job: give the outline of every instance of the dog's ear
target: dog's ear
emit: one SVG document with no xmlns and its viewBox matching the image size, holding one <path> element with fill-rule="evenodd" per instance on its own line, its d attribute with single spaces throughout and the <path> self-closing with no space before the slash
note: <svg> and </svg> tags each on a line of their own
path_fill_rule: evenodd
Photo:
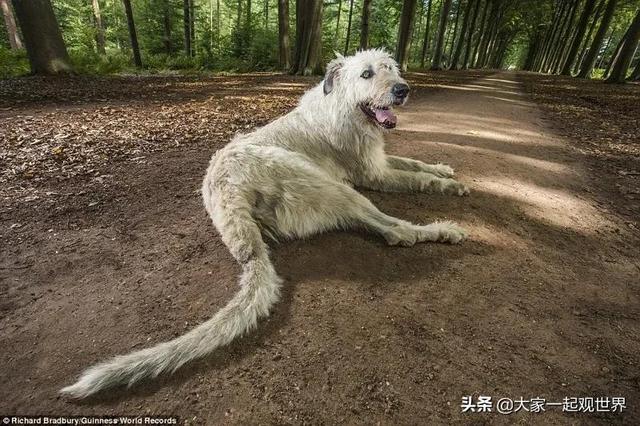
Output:
<svg viewBox="0 0 640 426">
<path fill-rule="evenodd" d="M 342 67 L 344 63 L 344 57 L 337 53 L 337 57 L 334 59 L 327 65 L 325 77 L 323 84 L 323 91 L 326 96 L 333 90 L 335 80 L 338 76 L 339 72 Z"/>
</svg>

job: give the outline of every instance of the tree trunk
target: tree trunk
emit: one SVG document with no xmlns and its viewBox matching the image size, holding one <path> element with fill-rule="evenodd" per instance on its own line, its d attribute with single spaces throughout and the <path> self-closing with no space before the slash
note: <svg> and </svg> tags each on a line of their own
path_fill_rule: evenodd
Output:
<svg viewBox="0 0 640 426">
<path fill-rule="evenodd" d="M 294 63 L 291 71 L 295 74 L 304 75 L 318 74 L 322 73 L 321 55 L 322 39 L 322 12 L 323 0 L 296 0 L 296 43 Z"/>
<path fill-rule="evenodd" d="M 220 46 L 221 32 L 221 16 L 220 11 L 221 13 L 220 4 L 220 0 L 216 0 L 216 45 L 219 50 Z"/>
<path fill-rule="evenodd" d="M 100 5 L 98 0 L 92 0 L 92 5 L 96 34 L 95 36 L 97 52 L 103 55 L 105 54 L 105 35 L 101 15 Z M 5 0 L 0 0 L 1 1 L 7 1 Z"/>
<path fill-rule="evenodd" d="M 530 71 L 533 69 L 535 59 L 541 47 L 542 40 L 543 36 L 539 29 L 532 37 L 531 37 L 526 58 L 523 66 L 523 70 Z"/>
<path fill-rule="evenodd" d="M 250 40 L 252 33 L 252 2 L 251 0 L 247 0 L 247 4 L 245 20 L 245 37 Z"/>
<path fill-rule="evenodd" d="M 609 0 L 606 7 L 602 20 L 592 43 L 585 57 L 580 71 L 577 77 L 584 78 L 590 78 L 592 70 L 594 66 L 604 38 L 612 20 L 616 5 L 617 0 Z"/>
<path fill-rule="evenodd" d="M 465 10 L 461 29 L 459 38 L 454 52 L 451 59 L 450 69 L 458 69 L 458 63 L 462 54 L 463 46 L 466 38 L 466 34 L 468 30 L 470 17 L 471 17 L 474 0 L 468 0 Z M 474 1 L 477 3 L 477 0 Z"/>
<path fill-rule="evenodd" d="M 542 72 L 548 72 L 551 68 L 561 41 L 561 36 L 564 31 L 566 23 L 568 20 L 572 9 L 571 4 L 574 0 L 566 0 L 562 13 L 553 32 L 548 51 L 541 69 Z"/>
<path fill-rule="evenodd" d="M 420 64 L 421 68 L 425 68 L 425 62 L 427 50 L 429 43 L 430 24 L 431 18 L 431 8 L 434 0 L 428 0 L 427 14 L 426 19 L 426 24 L 421 55 L 421 59 Z"/>
<path fill-rule="evenodd" d="M 553 33 L 556 30 L 562 8 L 564 5 L 560 3 L 556 3 L 554 7 L 553 12 L 551 23 L 547 25 L 543 24 L 545 28 L 543 36 L 540 47 L 533 61 L 532 71 L 540 72 L 542 68 L 543 63 L 545 60 L 551 41 Z"/>
<path fill-rule="evenodd" d="M 126 15 L 130 38 L 130 41 L 133 54 L 134 63 L 136 67 L 141 68 L 142 64 L 138 42 L 134 19 L 130 0 L 123 0 Z"/>
<path fill-rule="evenodd" d="M 23 35 L 32 72 L 36 74 L 52 74 L 67 73 L 72 71 L 68 55 L 50 0 L 13 0 L 13 7 Z"/>
<path fill-rule="evenodd" d="M 184 20 L 183 18 L 184 30 L 184 47 L 186 56 L 191 56 L 191 36 L 190 1 L 188 0 L 183 0 L 183 12 Z"/>
<path fill-rule="evenodd" d="M 10 6 L 8 0 L 0 0 L 0 7 L 2 10 L 8 35 L 10 45 L 11 49 L 22 49 L 23 47 L 21 39 L 19 35 L 12 11 Z"/>
<path fill-rule="evenodd" d="M 565 40 L 564 36 L 567 29 L 569 20 L 578 0 L 568 0 L 566 11 L 559 23 L 558 29 L 550 51 L 548 59 L 543 71 L 550 74 L 553 70 L 554 65 L 558 56 L 558 52 L 562 49 L 563 44 Z"/>
<path fill-rule="evenodd" d="M 473 35 L 475 31 L 476 23 L 480 5 L 483 0 L 475 0 L 475 6 L 473 14 L 468 32 L 465 51 L 465 54 L 463 59 L 461 68 L 466 69 L 468 66 L 469 61 L 473 42 Z"/>
<path fill-rule="evenodd" d="M 490 0 L 485 0 L 485 5 L 484 5 L 479 27 L 475 42 L 473 49 L 473 52 L 470 58 L 468 66 L 474 68 L 477 61 L 477 57 L 480 45 L 485 31 L 485 27 L 487 24 L 488 11 L 490 2 Z"/>
<path fill-rule="evenodd" d="M 494 1 L 491 6 L 489 17 L 482 39 L 478 53 L 478 57 L 476 63 L 476 68 L 481 68 L 485 65 L 488 53 L 489 43 L 493 36 L 495 28 L 497 24 L 498 7 L 498 3 Z M 486 6 L 489 7 L 489 1 Z"/>
<path fill-rule="evenodd" d="M 627 71 L 632 61 L 640 39 L 640 8 L 636 13 L 636 14 L 626 33 L 622 47 L 616 55 L 612 62 L 611 71 L 606 80 L 607 83 L 625 83 Z"/>
<path fill-rule="evenodd" d="M 444 39 L 447 25 L 447 20 L 451 5 L 451 0 L 443 0 L 442 8 L 439 21 L 437 40 L 431 67 L 432 70 L 438 70 L 442 69 L 442 60 Z"/>
<path fill-rule="evenodd" d="M 351 34 L 352 19 L 354 0 L 350 0 L 350 4 L 348 18 L 348 23 L 346 37 L 344 53 L 344 56 L 348 54 L 349 47 Z"/>
<path fill-rule="evenodd" d="M 191 40 L 190 44 L 191 46 L 190 56 L 194 57 L 196 54 L 196 48 L 197 44 L 196 42 L 195 19 L 195 3 L 194 5 L 195 0 L 190 0 L 189 3 L 190 10 L 189 17 L 190 41 Z"/>
<path fill-rule="evenodd" d="M 278 13 L 279 35 L 279 62 L 281 70 L 288 70 L 290 67 L 290 52 L 289 29 L 289 0 L 278 0 Z"/>
<path fill-rule="evenodd" d="M 337 47 L 339 44 L 339 37 L 340 31 L 339 33 L 342 4 L 342 0 L 338 0 L 337 18 L 336 22 L 336 26 L 334 42 L 334 48 L 338 49 Z"/>
<path fill-rule="evenodd" d="M 462 13 L 461 11 L 462 7 L 462 0 L 458 0 L 457 4 L 455 22 L 454 27 L 452 33 L 449 54 L 449 59 L 453 56 L 455 48 L 455 44 L 458 33 L 459 23 L 460 17 Z M 468 4 L 471 0 L 467 0 Z"/>
<path fill-rule="evenodd" d="M 395 56 L 396 60 L 400 67 L 401 71 L 406 71 L 409 57 L 409 43 L 415 11 L 416 0 L 404 0 L 400 20 L 398 35 L 398 39 Z"/>
<path fill-rule="evenodd" d="M 164 0 L 163 21 L 163 44 L 167 55 L 172 55 L 171 29 L 171 18 L 170 9 L 171 5 L 169 0 Z"/>
<path fill-rule="evenodd" d="M 639 59 L 629 79 L 631 81 L 640 81 L 640 59 Z"/>
<path fill-rule="evenodd" d="M 554 21 L 549 29 L 549 36 L 540 64 L 538 71 L 541 72 L 545 72 L 551 60 L 553 51 L 556 45 L 558 34 L 561 32 L 562 24 L 568 11 L 569 1 L 571 0 L 563 0 L 559 10 Z"/>
<path fill-rule="evenodd" d="M 597 68 L 601 68 L 603 64 L 604 60 L 604 59 L 613 39 L 613 36 L 615 32 L 615 29 L 612 29 L 607 38 L 607 42 L 602 50 L 602 55 L 599 55 L 599 58 L 595 66 Z"/>
<path fill-rule="evenodd" d="M 265 0 L 265 6 L 264 10 L 265 16 L 265 31 L 268 31 L 269 15 L 269 4 L 268 0 Z"/>
<path fill-rule="evenodd" d="M 361 25 L 360 50 L 367 50 L 369 43 L 369 23 L 370 19 L 371 9 L 372 0 L 363 0 L 362 16 Z"/>
<path fill-rule="evenodd" d="M 575 34 L 565 61 L 561 71 L 561 75 L 571 75 L 572 66 L 577 56 L 578 52 L 586 31 L 589 20 L 595 5 L 595 0 L 586 0 L 585 6 L 578 22 Z"/>
<path fill-rule="evenodd" d="M 550 70 L 551 73 L 558 74 L 560 71 L 561 65 L 564 61 L 565 55 L 568 50 L 569 41 L 572 40 L 572 35 L 574 27 L 573 23 L 574 23 L 581 1 L 582 0 L 574 0 L 569 19 L 564 26 L 564 30 L 558 42 L 558 46 Z"/>
<path fill-rule="evenodd" d="M 603 78 L 609 75 L 609 73 L 614 62 L 615 57 L 616 57 L 624 45 L 625 40 L 628 29 L 624 34 L 619 40 L 615 48 L 612 53 L 607 66 L 603 74 Z M 600 62 L 600 66 L 604 65 L 605 55 L 604 52 Z"/>
<path fill-rule="evenodd" d="M 595 29 L 600 18 L 607 0 L 600 0 L 595 10 L 595 12 L 590 24 L 587 32 L 580 46 L 578 53 L 578 57 L 572 69 L 572 74 L 577 74 L 581 67 L 587 52 L 587 47 L 591 41 L 593 33 Z"/>
</svg>

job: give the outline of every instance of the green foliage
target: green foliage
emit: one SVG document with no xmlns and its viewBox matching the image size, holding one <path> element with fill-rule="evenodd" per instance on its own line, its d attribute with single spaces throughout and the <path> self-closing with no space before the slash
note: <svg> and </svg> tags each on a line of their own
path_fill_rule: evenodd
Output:
<svg viewBox="0 0 640 426">
<path fill-rule="evenodd" d="M 276 70 L 278 63 L 278 21 L 277 0 L 193 0 L 194 30 L 195 37 L 192 43 L 192 52 L 185 52 L 184 0 L 131 0 L 144 69 L 143 72 L 228 71 Z M 98 0 L 104 29 L 107 55 L 98 55 L 96 43 L 98 33 L 91 0 L 51 0 L 68 50 L 77 71 L 81 73 L 104 74 L 123 72 L 141 72 L 133 68 L 128 28 L 122 0 Z M 503 65 L 513 67 L 523 66 L 532 38 L 547 27 L 551 21 L 556 0 L 482 0 L 482 6 L 497 4 L 501 7 L 498 35 L 508 42 Z M 403 0 L 374 0 L 371 7 L 369 44 L 373 47 L 382 47 L 393 53 L 396 49 L 398 26 Z M 344 52 L 348 25 L 350 0 L 324 0 L 322 53 L 325 61 L 334 57 L 334 51 Z M 428 59 L 433 49 L 443 0 L 417 0 L 410 47 L 410 67 L 419 66 L 427 18 L 427 5 L 431 3 Z M 608 61 L 640 3 L 640 0 L 621 0 L 607 39 L 611 39 L 602 55 Z M 0 27 L 3 75 L 17 75 L 25 72 L 24 53 L 9 53 L 6 31 Z M 359 47 L 362 6 L 362 0 L 354 0 L 348 53 L 353 53 Z M 448 60 L 454 41 L 452 35 L 458 9 L 464 11 L 468 0 L 453 0 L 445 37 L 444 59 Z M 295 44 L 296 0 L 289 0 L 290 43 L 292 50 Z M 477 40 L 482 12 L 477 17 L 474 44 Z M 246 16 L 250 5 L 251 15 Z"/>
<path fill-rule="evenodd" d="M 132 72 L 135 70 L 131 62 L 130 56 L 126 52 L 114 51 L 110 52 L 105 55 L 99 55 L 92 51 L 75 49 L 68 51 L 75 71 L 82 74 L 89 74 L 100 75 L 127 72 Z"/>
<path fill-rule="evenodd" d="M 12 50 L 2 44 L 0 47 L 0 78 L 6 78 L 19 76 L 28 74 L 30 72 L 30 68 L 25 50 Z"/>
</svg>

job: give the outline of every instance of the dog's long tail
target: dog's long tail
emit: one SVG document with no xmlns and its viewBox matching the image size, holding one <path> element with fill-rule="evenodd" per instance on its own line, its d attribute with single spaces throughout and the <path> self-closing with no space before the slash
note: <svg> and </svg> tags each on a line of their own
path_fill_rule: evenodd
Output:
<svg viewBox="0 0 640 426">
<path fill-rule="evenodd" d="M 259 317 L 267 316 L 271 307 L 279 298 L 281 280 L 277 275 L 269 258 L 267 247 L 262 238 L 258 227 L 247 209 L 239 208 L 233 211 L 222 210 L 221 226 L 219 226 L 223 239 L 236 259 L 241 263 L 243 270 L 240 280 L 241 288 L 228 304 L 207 321 L 184 335 L 170 341 L 109 360 L 91 367 L 85 371 L 75 384 L 61 389 L 61 393 L 77 398 L 84 398 L 107 388 L 118 385 L 131 385 L 143 379 L 155 377 L 162 373 L 173 372 L 189 361 L 202 357 L 255 327 Z M 212 216 L 214 208 L 210 191 L 205 180 L 205 205 Z"/>
</svg>

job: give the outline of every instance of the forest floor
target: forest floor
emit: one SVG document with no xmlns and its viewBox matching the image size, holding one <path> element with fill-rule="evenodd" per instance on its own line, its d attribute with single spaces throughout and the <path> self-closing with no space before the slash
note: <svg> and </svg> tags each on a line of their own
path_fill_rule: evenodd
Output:
<svg viewBox="0 0 640 426">
<path fill-rule="evenodd" d="M 640 314 L 639 155 L 640 85 L 616 86 L 522 73 L 457 72 L 407 74 L 414 91 L 410 103 L 399 112 L 399 127 L 389 137 L 388 152 L 428 161 L 450 163 L 472 191 L 469 197 L 363 192 L 384 212 L 422 224 L 439 218 L 458 221 L 468 229 L 471 238 L 461 245 L 423 244 L 410 248 L 388 247 L 379 238 L 354 232 L 329 233 L 306 240 L 273 245 L 273 260 L 286 282 L 282 301 L 256 331 L 177 373 L 128 390 L 120 388 L 79 403 L 57 396 L 57 390 L 73 381 L 85 366 L 180 335 L 221 308 L 236 290 L 239 269 L 214 230 L 202 207 L 198 188 L 212 152 L 226 144 L 233 133 L 261 125 L 292 108 L 300 94 L 319 79 L 263 74 L 199 78 L 167 77 L 74 78 L 69 80 L 24 79 L 0 81 L 0 198 L 0 414 L 150 414 L 179 416 L 182 422 L 200 424 L 448 424 L 452 422 L 550 424 L 633 424 L 640 416 Z M 461 398 L 467 395 L 530 400 L 539 397 L 556 404 L 566 397 L 626 397 L 627 409 L 621 413 L 563 413 L 561 407 L 547 406 L 545 413 L 461 413 Z"/>
</svg>

